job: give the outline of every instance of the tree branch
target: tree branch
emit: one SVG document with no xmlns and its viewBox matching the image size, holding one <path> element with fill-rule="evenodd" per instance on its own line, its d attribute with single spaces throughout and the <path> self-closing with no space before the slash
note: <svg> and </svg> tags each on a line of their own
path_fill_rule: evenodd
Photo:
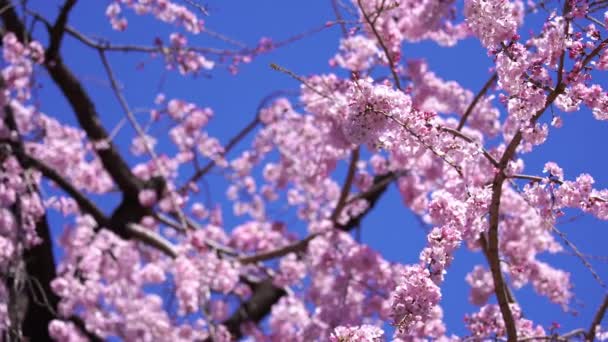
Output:
<svg viewBox="0 0 608 342">
<path fill-rule="evenodd" d="M 111 87 L 125 114 L 138 135 L 142 140 L 147 153 L 150 155 L 154 164 L 161 174 L 164 183 L 166 184 L 166 180 L 164 177 L 168 174 L 165 169 L 164 165 L 160 162 L 158 157 L 153 149 L 149 144 L 146 138 L 146 135 L 144 131 L 133 114 L 127 102 L 119 88 L 116 78 L 103 50 L 98 50 L 105 70 L 110 81 Z M 168 189 L 168 193 L 174 210 L 183 226 L 186 226 L 185 216 L 179 205 L 175 194 L 172 189 Z"/>
<path fill-rule="evenodd" d="M 303 239 L 283 247 L 273 250 L 266 252 L 264 252 L 250 256 L 242 257 L 238 259 L 240 263 L 245 264 L 251 264 L 276 258 L 284 256 L 291 253 L 296 253 L 301 252 L 307 248 L 309 242 L 313 240 L 322 233 L 314 233 L 309 235 Z"/>
<path fill-rule="evenodd" d="M 45 341 L 51 339 L 48 329 L 50 322 L 57 317 L 57 309 L 60 299 L 51 288 L 51 281 L 56 278 L 55 262 L 52 247 L 53 242 L 46 214 L 36 222 L 36 235 L 40 238 L 41 242 L 27 249 L 23 253 L 22 260 L 25 265 L 26 279 L 28 286 L 27 295 L 18 300 L 25 305 L 25 312 L 21 324 L 21 330 L 26 338 L 33 341 Z M 16 133 L 17 140 L 8 143 L 14 151 L 22 153 L 21 157 L 25 155 L 23 142 L 18 130 L 13 111 L 11 105 L 4 105 L 5 116 L 4 120 L 7 128 Z M 84 335 L 94 342 L 101 341 L 97 336 L 87 331 L 84 324 L 78 325 L 79 318 L 75 316 L 69 319 L 74 322 Z M 17 153 L 17 158 L 24 169 L 28 167 L 29 159 L 24 161 Z M 34 184 L 30 184 L 32 191 L 41 198 L 38 187 Z M 4 88 L 4 81 L 0 77 L 0 88 Z M 14 215 L 21 215 L 17 211 Z"/>
<path fill-rule="evenodd" d="M 335 208 L 330 217 L 331 222 L 336 222 L 346 204 L 347 199 L 353 182 L 356 170 L 356 165 L 359 159 L 359 146 L 351 152 L 351 157 L 348 169 L 347 176 L 341 190 L 339 198 Z"/>
<path fill-rule="evenodd" d="M 266 107 L 270 101 L 280 95 L 284 95 L 287 91 L 276 91 L 262 98 L 256 109 L 255 117 L 243 128 L 234 136 L 230 139 L 224 148 L 222 155 L 225 156 L 242 140 L 257 127 L 260 123 L 259 113 Z M 179 188 L 178 192 L 183 194 L 187 190 L 189 185 L 196 182 L 205 175 L 216 165 L 215 161 L 211 160 L 202 168 L 196 171 L 181 188 Z"/>
<path fill-rule="evenodd" d="M 256 128 L 260 121 L 257 114 L 254 119 L 251 121 L 233 137 L 229 140 L 228 144 L 224 148 L 223 156 L 231 151 L 236 145 L 240 141 Z M 196 182 L 205 175 L 216 165 L 215 161 L 211 160 L 202 168 L 196 171 L 188 180 L 178 191 L 179 193 L 183 193 L 187 190 L 189 185 Z"/>
<path fill-rule="evenodd" d="M 135 223 L 128 223 L 126 226 L 127 231 L 132 237 L 141 242 L 145 244 L 153 247 L 161 251 L 171 258 L 175 258 L 179 255 L 177 251 L 169 241 L 165 239 L 160 235 Z"/>
<path fill-rule="evenodd" d="M 498 245 L 499 245 L 498 236 L 499 210 L 502 192 L 502 187 L 505 177 L 503 173 L 499 172 L 495 177 L 492 186 L 492 197 L 490 207 L 490 220 L 488 234 L 488 241 L 487 256 L 493 278 L 495 294 L 498 302 L 505 325 L 509 342 L 515 342 L 517 339 L 517 332 L 515 322 L 509 303 L 506 292 L 506 286 L 500 265 Z"/>
<path fill-rule="evenodd" d="M 371 20 L 369 16 L 365 11 L 361 2 L 361 0 L 357 0 L 358 5 L 366 21 L 370 26 L 377 40 L 386 56 L 389 63 L 389 67 L 392 75 L 395 82 L 395 86 L 400 90 L 402 89 L 399 77 L 396 71 L 396 66 L 390 52 L 385 44 L 382 39 L 374 24 L 374 21 Z M 377 14 L 380 15 L 380 13 Z"/>
<path fill-rule="evenodd" d="M 498 236 L 499 210 L 502 191 L 502 186 L 506 178 L 504 172 L 509 162 L 513 157 L 517 148 L 521 142 L 523 135 L 520 128 L 506 148 L 498 164 L 497 172 L 492 185 L 492 198 L 490 206 L 490 221 L 488 233 L 488 251 L 490 267 L 492 272 L 495 288 L 496 295 L 506 327 L 509 342 L 516 341 L 517 337 L 517 333 L 514 320 L 506 297 L 504 280 L 500 266 L 498 246 Z M 565 89 L 565 84 L 560 82 L 548 96 L 544 105 L 530 120 L 530 124 L 534 125 L 546 110 Z M 595 56 L 601 52 L 603 41 L 587 56 L 583 62 L 583 68 Z M 557 75 L 562 75 L 564 65 L 560 62 L 560 68 Z"/>
<path fill-rule="evenodd" d="M 75 4 L 77 0 L 67 0 L 62 7 L 55 23 L 49 32 L 50 36 L 49 41 L 50 41 L 49 46 L 46 51 L 46 59 L 53 60 L 58 53 L 61 45 L 61 41 L 64 35 L 66 25 L 69 13 Z"/>
<path fill-rule="evenodd" d="M 585 335 L 586 337 L 586 341 L 593 341 L 595 338 L 595 333 L 597 328 L 601 323 L 606 312 L 608 308 L 608 293 L 607 296 L 606 294 L 602 303 L 598 309 L 590 326 L 588 331 Z"/>
<path fill-rule="evenodd" d="M 481 90 L 477 93 L 472 102 L 468 106 L 460 120 L 456 130 L 459 131 L 463 128 L 468 118 L 472 112 L 474 108 L 479 101 L 487 92 L 493 83 L 496 82 L 498 76 L 495 72 L 488 81 L 484 85 Z"/>
<path fill-rule="evenodd" d="M 23 166 L 27 168 L 31 167 L 38 170 L 47 178 L 51 180 L 67 193 L 75 200 L 82 211 L 92 216 L 95 220 L 100 228 L 105 227 L 120 235 L 120 229 L 111 223 L 98 207 L 79 191 L 67 180 L 50 167 L 43 162 L 27 154 L 23 149 L 24 148 L 20 142 L 10 144 L 12 151 Z M 165 240 L 159 235 L 145 229 L 134 223 L 128 223 L 126 226 L 126 233 L 130 236 L 146 244 L 156 248 L 168 255 L 174 258 L 178 255 L 169 242 Z M 16 125 L 11 107 L 8 105 L 4 107 L 6 115 L 7 126 L 12 130 L 16 130 Z M 46 241 L 51 241 L 50 236 Z"/>
<path fill-rule="evenodd" d="M 13 151 L 17 157 L 24 166 L 33 168 L 41 172 L 43 176 L 54 182 L 57 185 L 75 200 L 82 211 L 90 215 L 94 218 L 98 225 L 107 227 L 108 219 L 98 207 L 79 191 L 68 181 L 64 178 L 52 168 L 45 163 L 31 156 L 24 151 L 13 147 Z"/>
<path fill-rule="evenodd" d="M 100 121 L 98 113 L 92 100 L 72 72 L 63 62 L 59 52 L 54 55 L 50 54 L 51 59 L 45 60 L 44 66 L 55 83 L 69 102 L 75 114 L 80 125 L 94 144 L 103 144 L 102 148 L 95 149 L 105 168 L 122 191 L 126 194 L 138 194 L 142 184 L 141 180 L 134 176 L 129 167 L 118 152 Z M 8 8 L 1 15 L 7 30 L 17 33 L 26 32 L 23 24 L 13 8 Z M 0 8 L 10 4 L 10 0 L 0 0 Z M 31 37 L 23 37 L 17 34 L 22 44 L 24 40 L 31 41 Z"/>
<path fill-rule="evenodd" d="M 234 339 L 238 340 L 243 336 L 240 327 L 243 323 L 251 321 L 252 322 L 257 323 L 263 319 L 270 311 L 272 305 L 280 300 L 280 298 L 287 294 L 284 290 L 273 285 L 273 281 L 272 278 L 268 278 L 260 282 L 252 285 L 252 295 L 247 301 L 242 303 L 232 316 L 223 323 L 231 334 Z M 208 338 L 207 341 L 212 342 Z"/>
<path fill-rule="evenodd" d="M 254 290 L 253 295 L 247 302 L 243 303 L 240 307 L 225 323 L 232 336 L 238 338 L 242 337 L 242 333 L 240 329 L 241 324 L 250 321 L 258 322 L 248 317 L 259 317 L 248 313 L 252 307 L 255 314 L 265 313 L 260 317 L 263 317 L 269 313 L 272 307 L 280 298 L 286 294 L 285 290 L 275 286 L 272 283 L 272 279 L 269 279 L 258 288 Z M 396 178 L 397 174 L 390 172 L 383 175 L 378 175 L 374 178 L 374 182 L 370 190 L 361 199 L 367 200 L 369 204 L 368 208 L 356 217 L 351 218 L 345 225 L 337 225 L 336 228 L 345 231 L 349 231 L 358 226 L 363 218 L 371 211 L 382 195 L 387 189 L 390 182 Z M 312 234 L 307 237 L 293 244 L 268 252 L 248 257 L 244 257 L 240 258 L 241 262 L 248 264 L 262 261 L 286 255 L 293 252 L 298 252 L 303 250 L 307 247 L 308 243 L 318 236 L 318 234 Z M 264 292 L 257 296 L 258 291 Z"/>
</svg>

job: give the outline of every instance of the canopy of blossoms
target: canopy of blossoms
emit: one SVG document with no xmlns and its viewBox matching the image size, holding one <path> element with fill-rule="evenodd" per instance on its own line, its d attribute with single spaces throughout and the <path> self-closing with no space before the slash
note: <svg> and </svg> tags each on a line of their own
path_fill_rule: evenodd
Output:
<svg viewBox="0 0 608 342">
<path fill-rule="evenodd" d="M 198 0 L 110 0 L 104 14 L 117 35 L 149 20 L 160 21 L 166 29 L 154 42 L 119 43 L 83 32 L 70 24 L 70 13 L 85 2 L 62 0 L 53 16 L 39 13 L 32 2 L 0 0 L 2 62 L 0 84 L 0 331 L 6 340 L 98 341 L 113 338 L 128 341 L 229 341 L 247 337 L 261 341 L 482 341 L 555 341 L 604 339 L 601 322 L 608 307 L 608 297 L 597 298 L 595 318 L 572 331 L 553 330 L 526 318 L 526 303 L 517 300 L 515 291 L 527 285 L 561 309 L 568 310 L 575 295 L 570 271 L 541 259 L 543 254 L 571 251 L 605 290 L 602 276 L 555 225 L 560 217 L 575 211 L 608 220 L 608 190 L 596 187 L 590 173 L 567 180 L 561 167 L 548 159 L 542 174 L 526 173 L 525 156 L 546 141 L 551 132 L 563 126 L 560 114 L 588 110 L 598 120 L 607 120 L 608 8 L 607 0 L 524 1 L 518 0 L 328 0 L 336 19 L 312 31 L 281 42 L 262 37 L 256 46 L 214 47 L 192 44 L 201 35 L 211 35 L 230 44 L 231 39 L 213 31 L 204 20 L 215 12 Z M 110 56 L 126 53 L 158 62 L 169 72 L 185 78 L 211 74 L 223 68 L 236 75 L 255 59 L 323 30 L 340 30 L 342 36 L 328 62 L 336 72 L 304 75 L 276 63 L 269 72 L 281 73 L 299 88 L 295 97 L 278 93 L 263 99 L 252 121 L 227 142 L 217 138 L 208 126 L 215 115 L 229 115 L 182 98 L 158 94 L 146 110 L 146 123 L 125 96 Z M 413 263 L 392 262 L 352 234 L 392 185 L 398 189 L 404 207 L 429 227 L 424 246 Z M 483 88 L 474 92 L 439 76 L 424 59 L 407 59 L 403 47 L 424 40 L 447 48 L 469 38 L 477 38 L 494 65 Z M 125 118 L 121 123 L 133 129 L 127 154 L 118 144 L 112 129 L 103 124 L 104 103 L 98 103 L 62 53 L 62 45 L 67 39 L 97 53 L 93 66 L 102 69 Z M 485 263 L 471 266 L 465 281 L 470 285 L 469 301 L 479 309 L 462 317 L 468 333 L 458 337 L 447 330 L 441 305 L 446 274 L 459 248 L 481 255 Z M 205 195 L 205 179 L 211 171 L 220 173 L 224 183 L 223 207 Z M 47 113 L 38 94 L 51 87 L 67 102 L 66 113 Z M 527 15 L 546 11 L 541 31 L 528 34 Z M 121 202 L 110 213 L 101 210 L 102 202 L 118 194 Z M 298 223 L 282 221 L 275 208 L 295 213 Z M 236 215 L 240 223 L 233 227 L 224 222 L 225 215 Z M 52 229 L 51 215 L 61 215 L 59 227 Z M 305 226 L 305 235 L 296 233 L 294 225 Z M 54 260 L 53 249 L 61 249 L 61 257 Z"/>
</svg>

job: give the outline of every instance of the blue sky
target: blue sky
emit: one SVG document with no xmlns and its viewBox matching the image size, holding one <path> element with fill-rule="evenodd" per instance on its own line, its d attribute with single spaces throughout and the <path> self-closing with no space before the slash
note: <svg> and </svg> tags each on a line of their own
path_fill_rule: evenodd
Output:
<svg viewBox="0 0 608 342">
<path fill-rule="evenodd" d="M 215 116 L 209 127 L 210 132 L 225 142 L 250 121 L 261 99 L 273 91 L 299 88 L 296 81 L 269 68 L 271 61 L 302 75 L 334 71 L 327 62 L 336 53 L 341 33 L 338 27 L 330 28 L 256 59 L 250 65 L 242 65 L 236 77 L 221 67 L 211 72 L 210 77 L 184 78 L 175 72 L 165 72 L 160 61 L 143 54 L 128 55 L 117 53 L 110 54 L 110 61 L 124 88 L 125 95 L 133 108 L 151 107 L 159 89 L 170 98 L 180 98 L 214 110 Z M 278 41 L 319 26 L 334 18 L 329 0 L 249 1 L 239 0 L 208 0 L 209 8 L 213 15 L 205 19 L 207 27 L 251 46 L 255 45 L 262 35 Z M 567 179 L 574 179 L 583 171 L 595 176 L 597 189 L 608 187 L 605 134 L 608 124 L 594 119 L 588 109 L 576 113 L 563 115 L 564 127 L 558 130 L 552 129 L 548 142 L 524 157 L 527 173 L 540 175 L 545 161 L 554 161 L 564 168 Z M 403 205 L 396 190 L 393 186 L 375 210 L 363 223 L 362 240 L 381 252 L 388 260 L 406 263 L 415 262 L 426 238 L 420 224 Z M 604 292 L 581 263 L 573 256 L 567 254 L 543 258 L 572 272 L 576 296 L 571 307 L 580 313 L 576 316 L 562 312 L 559 307 L 538 296 L 528 287 L 516 293 L 526 316 L 546 327 L 554 321 L 560 322 L 566 331 L 572 328 L 587 327 Z M 432 43 L 406 44 L 403 49 L 404 58 L 425 58 L 438 76 L 446 80 L 455 80 L 475 93 L 487 81 L 492 61 L 475 39 L 468 39 L 453 48 L 441 48 Z M 107 1 L 86 1 L 78 4 L 72 14 L 70 23 L 84 34 L 107 39 L 113 42 L 149 45 L 157 35 L 167 41 L 172 26 L 159 23 L 149 17 L 136 17 L 131 13 L 127 14 L 130 24 L 125 34 L 112 31 L 104 13 Z M 114 127 L 123 115 L 109 87 L 97 53 L 84 47 L 72 39 L 67 39 L 62 51 L 67 64 L 74 70 L 94 99 L 107 129 Z M 480 254 L 472 254 L 463 248 L 456 253 L 455 261 L 449 270 L 443 292 L 442 304 L 449 333 L 466 334 L 463 323 L 463 314 L 477 311 L 467 300 L 469 289 L 463 278 L 475 264 L 485 262 Z M 597 256 L 606 255 L 604 245 L 608 237 L 605 223 L 585 216 L 559 226 L 584 253 Z M 59 117 L 65 122 L 75 124 L 75 119 L 65 101 L 49 83 L 45 73 L 39 76 L 45 86 L 38 91 L 43 111 Z M 230 206 L 222 199 L 225 189 L 220 177 L 211 175 L 208 180 L 215 200 L 224 203 L 227 225 L 239 224 L 243 219 L 230 217 Z M 224 43 L 205 36 L 189 37 L 192 43 L 202 46 L 225 47 Z M 133 133 L 127 125 L 116 138 L 120 148 L 127 156 L 129 138 Z M 58 1 L 46 1 L 31 5 L 47 15 L 56 13 Z M 606 263 L 591 260 L 597 272 L 604 278 L 608 275 Z M 62 223 L 59 216 L 51 215 L 55 233 L 61 229 Z M 101 206 L 109 212 L 116 203 L 104 201 Z M 537 30 L 542 14 L 531 21 Z M 136 67 L 142 62 L 145 67 L 140 70 Z M 240 147 L 247 147 L 248 139 Z"/>
</svg>

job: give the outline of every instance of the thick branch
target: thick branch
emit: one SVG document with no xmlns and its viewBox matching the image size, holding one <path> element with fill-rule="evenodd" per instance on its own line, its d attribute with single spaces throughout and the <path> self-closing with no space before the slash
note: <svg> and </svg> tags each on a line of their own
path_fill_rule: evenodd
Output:
<svg viewBox="0 0 608 342">
<path fill-rule="evenodd" d="M 390 172 L 383 175 L 378 175 L 374 177 L 374 181 L 370 191 L 366 192 L 366 195 L 361 197 L 361 199 L 366 200 L 368 204 L 367 208 L 363 212 L 357 216 L 350 219 L 347 223 L 343 224 L 336 223 L 335 227 L 343 231 L 349 231 L 360 225 L 361 220 L 369 213 L 371 212 L 381 197 L 386 191 L 388 187 L 392 180 L 396 179 L 398 175 L 394 172 Z"/>
<path fill-rule="evenodd" d="M 516 150 L 523 138 L 523 134 L 520 129 L 507 146 L 498 164 L 497 173 L 494 179 L 492 187 L 493 192 L 490 207 L 490 223 L 488 233 L 488 254 L 494 282 L 496 295 L 507 330 L 508 341 L 516 341 L 517 334 L 513 317 L 508 302 L 505 289 L 504 279 L 500 267 L 498 244 L 498 235 L 499 213 L 500 203 L 502 191 L 502 186 L 506 178 L 504 172 L 509 162 L 515 154 Z M 539 119 L 545 111 L 565 89 L 565 84 L 559 81 L 555 88 L 547 97 L 544 107 L 535 113 L 530 120 L 530 125 L 534 125 Z M 606 45 L 607 39 L 601 43 L 583 60 L 582 67 L 585 67 Z M 561 62 L 557 75 L 562 75 L 564 66 Z"/>
<path fill-rule="evenodd" d="M 496 176 L 493 182 L 492 189 L 492 198 L 490 208 L 490 221 L 488 235 L 488 250 L 487 257 L 491 270 L 496 296 L 506 328 L 509 342 L 514 342 L 517 338 L 517 332 L 514 318 L 509 304 L 505 281 L 500 266 L 499 252 L 498 248 L 499 244 L 498 236 L 499 210 L 502 192 L 502 188 L 505 177 L 501 171 Z"/>
<path fill-rule="evenodd" d="M 57 309 L 60 299 L 53 291 L 50 285 L 52 280 L 56 278 L 55 263 L 52 248 L 53 243 L 46 215 L 42 215 L 36 223 L 36 235 L 41 239 L 40 243 L 25 250 L 23 254 L 23 262 L 25 266 L 27 288 L 26 295 L 16 294 L 23 298 L 17 298 L 23 305 L 24 315 L 20 325 L 25 338 L 34 341 L 45 341 L 50 339 L 48 327 L 51 321 L 57 318 Z M 27 169 L 30 159 L 23 161 L 24 145 L 18 130 L 13 111 L 11 105 L 4 105 L 5 114 L 4 121 L 7 127 L 16 134 L 17 141 L 12 141 L 10 145 L 12 149 L 23 154 L 17 154 L 17 158 L 22 166 Z M 78 325 L 79 319 L 75 316 L 70 319 L 76 324 L 83 334 L 93 341 L 101 341 L 97 336 L 87 331 L 84 324 Z M 30 184 L 30 190 L 40 197 L 39 188 L 34 184 Z M 5 86 L 0 78 L 0 89 Z M 16 217 L 21 214 L 16 207 Z"/>
<path fill-rule="evenodd" d="M 129 167 L 120 155 L 100 121 L 94 103 L 72 72 L 63 62 L 60 55 L 58 53 L 48 56 L 53 58 L 45 60 L 45 67 L 53 80 L 63 93 L 75 113 L 80 125 L 94 144 L 104 144 L 103 148 L 97 148 L 96 150 L 105 168 L 122 191 L 127 195 L 137 195 L 141 186 L 141 181 L 132 174 Z M 31 37 L 23 37 L 19 34 L 27 31 L 13 8 L 8 8 L 1 15 L 7 30 L 15 32 L 22 42 L 31 40 Z M 0 0 L 0 8 L 11 3 L 7 0 Z"/>
<path fill-rule="evenodd" d="M 161 251 L 167 255 L 172 258 L 176 258 L 178 254 L 176 250 L 171 243 L 158 234 L 135 223 L 130 223 L 125 226 L 129 235 L 138 240 L 149 246 L 153 247 Z"/>
<path fill-rule="evenodd" d="M 31 156 L 20 149 L 15 149 L 14 152 L 19 160 L 24 166 L 33 168 L 41 172 L 43 176 L 52 181 L 75 200 L 81 210 L 85 213 L 91 215 L 100 226 L 107 226 L 108 221 L 105 215 L 98 207 L 79 191 L 74 186 L 51 167 L 45 163 Z"/>
<path fill-rule="evenodd" d="M 61 45 L 61 41 L 64 35 L 66 25 L 69 13 L 73 7 L 76 3 L 76 0 L 67 0 L 62 7 L 59 14 L 55 24 L 50 31 L 50 41 L 49 46 L 46 52 L 46 58 L 52 60 L 58 53 Z"/>
<path fill-rule="evenodd" d="M 120 155 L 100 121 L 93 103 L 79 82 L 67 67 L 63 63 L 61 59 L 57 59 L 47 63 L 47 69 L 52 78 L 62 91 L 70 103 L 76 115 L 80 125 L 85 131 L 92 142 L 103 144 L 104 146 L 96 150 L 105 168 L 125 195 L 137 195 L 142 185 L 140 180 L 133 175 L 129 167 Z"/>
<path fill-rule="evenodd" d="M 346 201 L 350 191 L 354 178 L 356 170 L 356 165 L 359 159 L 359 146 L 356 149 L 352 151 L 348 169 L 347 176 L 343 185 L 341 191 L 338 201 L 335 208 L 330 217 L 331 222 L 336 222 L 346 204 Z"/>
<path fill-rule="evenodd" d="M 223 323 L 231 333 L 233 338 L 238 340 L 243 336 L 240 328 L 241 324 L 251 321 L 257 323 L 261 321 L 270 311 L 272 305 L 280 300 L 280 298 L 287 294 L 284 290 L 273 285 L 271 277 L 253 285 L 253 293 L 249 300 L 241 304 L 233 315 Z"/>
</svg>

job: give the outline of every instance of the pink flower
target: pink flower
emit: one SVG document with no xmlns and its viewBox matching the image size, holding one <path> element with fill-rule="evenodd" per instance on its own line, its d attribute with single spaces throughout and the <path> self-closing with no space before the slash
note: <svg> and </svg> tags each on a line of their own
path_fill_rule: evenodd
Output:
<svg viewBox="0 0 608 342">
<path fill-rule="evenodd" d="M 378 342 L 383 341 L 384 333 L 380 328 L 375 326 L 369 325 L 363 325 L 359 326 L 351 327 L 340 326 L 335 328 L 330 338 L 331 342 L 351 341 L 354 342 Z"/>
<path fill-rule="evenodd" d="M 146 207 L 151 207 L 157 202 L 157 198 L 155 190 L 147 189 L 140 191 L 140 192 L 138 196 L 139 201 L 142 206 Z"/>
<path fill-rule="evenodd" d="M 475 0 L 467 0 L 465 3 L 465 14 L 468 25 L 471 29 L 480 39 L 483 46 L 489 49 L 495 47 L 505 40 L 509 40 L 516 34 L 517 28 L 521 23 L 523 12 L 523 4 L 520 2 L 511 2 L 507 0 L 493 0 L 489 1 Z"/>
</svg>

